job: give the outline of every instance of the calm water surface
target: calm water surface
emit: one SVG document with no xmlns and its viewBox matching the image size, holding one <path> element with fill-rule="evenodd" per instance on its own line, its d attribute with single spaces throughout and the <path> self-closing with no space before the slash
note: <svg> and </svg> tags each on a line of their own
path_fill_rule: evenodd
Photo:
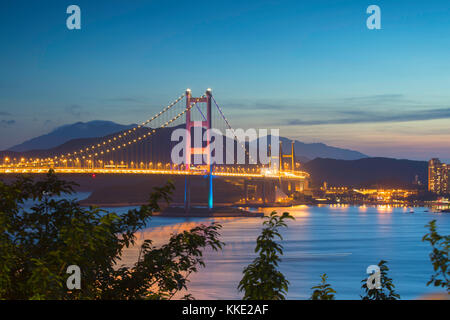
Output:
<svg viewBox="0 0 450 320">
<path fill-rule="evenodd" d="M 359 299 L 361 280 L 366 277 L 365 270 L 370 264 L 377 264 L 380 259 L 388 260 L 390 270 L 389 274 L 402 298 L 410 300 L 428 292 L 436 292 L 434 288 L 425 286 L 432 272 L 432 267 L 429 260 L 430 246 L 420 240 L 427 230 L 423 227 L 431 220 L 436 218 L 440 234 L 450 234 L 450 215 L 427 212 L 425 208 L 415 208 L 412 214 L 405 208 L 336 206 L 309 207 L 305 206 L 298 207 L 266 209 L 266 213 L 275 210 L 279 212 L 288 211 L 295 217 L 295 221 L 289 221 L 289 228 L 283 231 L 283 244 L 285 253 L 280 268 L 290 282 L 288 299 L 308 299 L 311 292 L 310 288 L 318 283 L 322 273 L 328 273 L 329 281 L 336 290 L 338 299 Z M 238 299 L 243 296 L 236 289 L 242 275 L 242 270 L 255 257 L 254 253 L 255 241 L 261 229 L 261 218 L 231 218 L 211 219 L 159 218 L 155 217 L 146 229 L 138 234 L 138 242 L 152 238 L 157 244 L 166 242 L 170 234 L 189 229 L 200 223 L 220 222 L 223 226 L 222 240 L 227 244 L 222 252 L 206 252 L 206 267 L 190 277 L 189 292 L 197 299 Z M 123 263 L 132 264 L 137 258 L 137 247 L 126 250 Z"/>
</svg>

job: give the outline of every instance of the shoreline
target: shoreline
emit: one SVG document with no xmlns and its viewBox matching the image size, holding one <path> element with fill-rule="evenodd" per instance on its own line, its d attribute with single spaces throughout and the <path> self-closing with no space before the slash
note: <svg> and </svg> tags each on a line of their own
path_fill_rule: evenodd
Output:
<svg viewBox="0 0 450 320">
<path fill-rule="evenodd" d="M 241 207 L 230 204 L 223 205 L 217 206 L 210 210 L 206 207 L 192 205 L 187 214 L 183 205 L 176 205 L 164 207 L 161 211 L 153 213 L 153 217 L 180 217 L 191 218 L 196 217 L 201 218 L 212 217 L 216 218 L 235 217 L 263 217 L 264 213 L 260 211 L 251 211 L 245 210 Z M 143 205 L 147 203 L 134 202 L 136 203 L 111 203 L 97 204 L 83 203 L 82 206 L 86 207 L 93 206 L 103 208 L 111 208 L 134 207 Z"/>
<path fill-rule="evenodd" d="M 323 203 L 276 203 L 259 204 L 251 203 L 247 204 L 239 203 L 220 203 L 217 205 L 222 206 L 224 205 L 229 206 L 241 207 L 254 208 L 260 208 L 283 207 L 288 208 L 290 207 L 303 205 L 317 207 L 317 206 L 328 205 L 356 206 L 384 206 L 407 207 L 430 207 L 434 206 L 429 204 L 423 203 L 408 204 L 390 203 L 345 203 L 325 202 Z M 104 202 L 106 203 L 98 202 L 92 202 L 81 200 L 80 199 L 79 204 L 83 207 L 87 207 L 91 206 L 107 208 L 124 207 L 136 207 L 148 204 L 148 202 Z M 173 205 L 181 206 L 184 204 L 178 203 L 173 203 Z M 205 204 L 195 204 L 193 205 L 203 205 Z"/>
<path fill-rule="evenodd" d="M 243 217 L 250 218 L 248 217 L 254 218 L 261 217 L 265 216 L 263 212 L 210 212 L 206 213 L 196 212 L 191 212 L 188 214 L 183 213 L 163 212 L 153 213 L 153 217 L 157 217 L 180 218 L 208 218 L 212 217 L 213 218 L 239 218 Z"/>
</svg>

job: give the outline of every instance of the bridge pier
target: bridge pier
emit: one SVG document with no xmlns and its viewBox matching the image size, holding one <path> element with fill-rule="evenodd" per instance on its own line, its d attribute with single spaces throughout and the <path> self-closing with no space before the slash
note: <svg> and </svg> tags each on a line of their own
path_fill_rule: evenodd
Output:
<svg viewBox="0 0 450 320">
<path fill-rule="evenodd" d="M 211 168 L 210 167 L 210 171 L 208 177 L 208 209 L 211 211 L 213 208 L 214 203 L 213 198 L 213 176 Z"/>
<path fill-rule="evenodd" d="M 206 89 L 206 97 L 207 119 L 207 164 L 209 172 L 208 181 L 208 207 L 210 211 L 212 210 L 214 205 L 213 196 L 213 166 L 211 162 L 211 151 L 210 142 L 211 138 L 209 130 L 212 128 L 212 122 L 211 101 L 212 93 L 211 89 Z"/>
<path fill-rule="evenodd" d="M 266 203 L 266 193 L 265 182 L 263 179 L 262 184 L 262 204 L 265 205 Z"/>
<path fill-rule="evenodd" d="M 245 204 L 249 203 L 248 202 L 248 183 L 247 179 L 244 179 L 244 190 Z"/>
<path fill-rule="evenodd" d="M 185 186 L 184 199 L 184 203 L 185 213 L 188 214 L 189 214 L 190 206 L 190 182 L 188 176 L 185 176 Z"/>
</svg>

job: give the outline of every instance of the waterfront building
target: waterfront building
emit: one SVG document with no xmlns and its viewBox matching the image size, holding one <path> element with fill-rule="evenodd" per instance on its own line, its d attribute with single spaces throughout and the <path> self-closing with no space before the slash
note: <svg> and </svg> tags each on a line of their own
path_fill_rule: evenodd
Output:
<svg viewBox="0 0 450 320">
<path fill-rule="evenodd" d="M 442 163 L 439 159 L 434 158 L 429 161 L 428 172 L 428 190 L 434 193 L 439 194 L 445 194 L 450 192 L 449 185 L 449 175 L 450 165 Z"/>
</svg>

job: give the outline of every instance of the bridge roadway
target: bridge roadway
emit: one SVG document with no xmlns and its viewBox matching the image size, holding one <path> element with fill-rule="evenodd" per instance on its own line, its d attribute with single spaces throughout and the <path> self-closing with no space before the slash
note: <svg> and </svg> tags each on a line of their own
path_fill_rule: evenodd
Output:
<svg viewBox="0 0 450 320">
<path fill-rule="evenodd" d="M 134 174 L 151 175 L 155 174 L 160 175 L 197 176 L 208 175 L 207 171 L 193 170 L 188 171 L 182 170 L 147 169 L 129 168 L 48 168 L 38 168 L 4 167 L 0 167 L 0 174 L 42 174 L 47 173 L 49 169 L 53 169 L 55 173 L 64 174 Z M 276 179 L 291 180 L 300 180 L 302 181 L 309 178 L 309 174 L 301 171 L 291 172 L 282 172 L 271 174 L 266 173 L 230 172 L 214 171 L 212 175 L 216 177 L 237 178 Z"/>
</svg>

